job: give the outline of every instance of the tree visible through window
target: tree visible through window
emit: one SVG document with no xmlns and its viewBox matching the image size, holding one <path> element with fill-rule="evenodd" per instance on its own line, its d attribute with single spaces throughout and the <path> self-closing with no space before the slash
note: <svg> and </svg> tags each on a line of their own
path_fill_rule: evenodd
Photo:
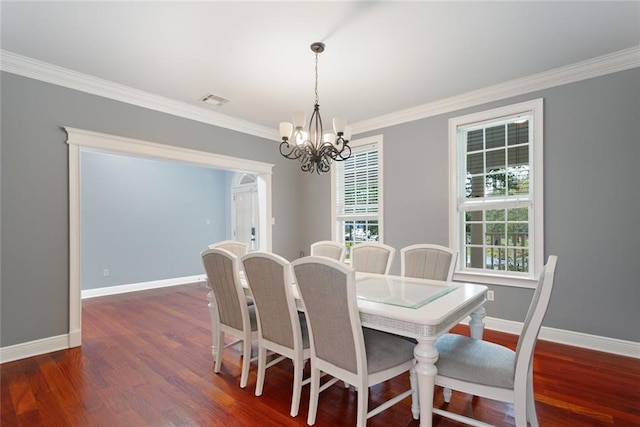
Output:
<svg viewBox="0 0 640 427">
<path fill-rule="evenodd" d="M 542 141 L 541 137 L 542 101 L 538 100 L 450 120 L 450 126 L 452 150 L 457 172 L 453 178 L 455 197 L 455 203 L 452 235 L 460 254 L 460 264 L 457 271 L 469 273 L 477 272 L 508 276 L 519 276 L 532 278 L 542 259 L 542 207 L 541 163 Z"/>
</svg>

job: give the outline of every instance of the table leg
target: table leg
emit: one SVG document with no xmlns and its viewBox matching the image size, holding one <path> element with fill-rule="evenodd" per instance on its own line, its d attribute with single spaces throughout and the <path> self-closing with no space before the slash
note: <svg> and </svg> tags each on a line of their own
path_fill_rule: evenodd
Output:
<svg viewBox="0 0 640 427">
<path fill-rule="evenodd" d="M 216 348 L 216 339 L 215 335 L 218 333 L 217 322 L 218 317 L 217 312 L 217 308 L 214 297 L 213 291 L 210 290 L 207 295 L 208 304 L 210 315 L 211 323 L 212 345 L 211 349 L 212 353 L 212 356 L 215 362 Z"/>
<path fill-rule="evenodd" d="M 482 340 L 483 336 L 484 324 L 484 319 L 486 315 L 486 310 L 483 305 L 470 314 L 471 319 L 469 324 L 470 328 L 470 334 L 472 338 Z"/>
<path fill-rule="evenodd" d="M 418 390 L 420 410 L 420 427 L 431 427 L 432 425 L 435 378 L 437 371 L 435 364 L 438 358 L 438 352 L 434 345 L 436 339 L 418 339 L 418 343 L 414 350 L 414 354 L 417 361 L 416 370 L 418 385 Z"/>
</svg>

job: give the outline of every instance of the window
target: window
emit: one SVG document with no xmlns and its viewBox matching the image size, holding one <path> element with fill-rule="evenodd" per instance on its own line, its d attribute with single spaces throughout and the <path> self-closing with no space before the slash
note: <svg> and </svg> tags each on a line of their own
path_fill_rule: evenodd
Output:
<svg viewBox="0 0 640 427">
<path fill-rule="evenodd" d="M 332 171 L 332 233 L 334 240 L 345 243 L 347 249 L 346 258 L 350 257 L 350 247 L 357 242 L 368 241 L 382 241 L 382 139 L 382 135 L 350 142 L 352 153 L 350 159 L 340 162 L 335 162 Z"/>
<path fill-rule="evenodd" d="M 543 264 L 542 129 L 542 99 L 527 102 L 451 119 L 449 123 L 449 135 L 451 171 L 450 239 L 452 246 L 458 249 L 459 261 L 456 270 L 456 279 L 522 286 L 532 286 Z"/>
</svg>

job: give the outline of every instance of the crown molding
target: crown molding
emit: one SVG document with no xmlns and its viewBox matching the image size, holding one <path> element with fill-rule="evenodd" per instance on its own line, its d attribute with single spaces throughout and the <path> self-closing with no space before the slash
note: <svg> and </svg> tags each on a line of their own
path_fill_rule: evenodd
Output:
<svg viewBox="0 0 640 427">
<path fill-rule="evenodd" d="M 277 130 L 198 107 L 166 98 L 77 72 L 13 53 L 5 50 L 0 50 L 0 70 L 53 84 L 153 110 L 240 132 L 271 140 L 280 140 Z"/>
<path fill-rule="evenodd" d="M 640 67 L 640 45 L 627 49 L 544 72 L 521 78 L 512 80 L 455 96 L 370 119 L 358 122 L 351 125 L 353 133 L 357 134 L 380 129 L 483 104 L 546 89 L 605 75 L 634 68 Z"/>
<path fill-rule="evenodd" d="M 480 89 L 352 124 L 353 135 L 423 119 L 429 117 L 558 86 L 630 69 L 640 67 L 640 45 L 548 71 L 490 86 Z M 0 49 L 0 70 L 142 107 L 240 132 L 275 141 L 280 140 L 277 130 L 194 106 L 134 89 L 6 51 Z"/>
</svg>

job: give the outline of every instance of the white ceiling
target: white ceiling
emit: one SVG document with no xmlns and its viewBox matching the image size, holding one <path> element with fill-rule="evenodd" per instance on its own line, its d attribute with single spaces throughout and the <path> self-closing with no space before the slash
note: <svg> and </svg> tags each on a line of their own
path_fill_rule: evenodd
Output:
<svg viewBox="0 0 640 427">
<path fill-rule="evenodd" d="M 289 120 L 293 111 L 311 111 L 314 99 L 314 57 L 309 47 L 314 40 L 326 43 L 326 51 L 319 56 L 319 98 L 325 124 L 334 116 L 343 116 L 351 123 L 363 121 L 640 45 L 640 1 L 499 2 L 425 1 L 278 2 L 212 1 L 188 2 L 183 1 L 19 2 L 1 1 L 1 46 L 2 50 L 166 98 L 275 129 L 280 121 Z M 208 92 L 231 100 L 218 108 L 198 100 Z"/>
</svg>

